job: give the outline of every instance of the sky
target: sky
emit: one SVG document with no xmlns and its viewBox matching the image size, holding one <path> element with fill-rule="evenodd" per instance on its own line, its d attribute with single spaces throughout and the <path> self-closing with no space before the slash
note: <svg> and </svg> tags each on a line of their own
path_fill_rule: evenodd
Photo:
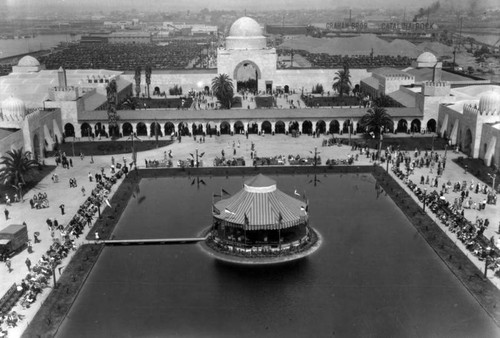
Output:
<svg viewBox="0 0 500 338">
<path fill-rule="evenodd" d="M 333 9 L 338 7 L 367 8 L 416 8 L 428 6 L 436 0 L 351 0 L 347 1 L 335 0 L 186 0 L 182 1 L 168 0 L 75 0 L 0 0 L 0 13 L 3 8 L 12 9 L 25 9 L 35 10 L 38 8 L 61 5 L 68 8 L 76 7 L 85 11 L 100 10 L 108 11 L 115 9 L 130 9 L 135 8 L 140 11 L 145 9 L 153 11 L 156 8 L 162 11 L 173 11 L 189 9 L 195 11 L 201 10 L 202 8 L 226 10 L 262 10 L 267 9 L 271 10 L 284 9 Z M 469 6 L 472 2 L 481 6 L 487 5 L 500 7 L 500 0 L 440 0 L 441 5 L 449 4 L 453 3 L 454 6 Z"/>
</svg>

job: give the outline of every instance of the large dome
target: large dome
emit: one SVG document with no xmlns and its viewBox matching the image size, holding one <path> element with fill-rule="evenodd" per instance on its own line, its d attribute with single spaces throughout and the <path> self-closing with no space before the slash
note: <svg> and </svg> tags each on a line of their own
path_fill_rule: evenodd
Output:
<svg viewBox="0 0 500 338">
<path fill-rule="evenodd" d="M 234 37 L 258 37 L 263 36 L 263 31 L 259 24 L 253 19 L 249 17 L 241 17 L 233 23 L 229 31 L 229 36 Z"/>
<path fill-rule="evenodd" d="M 40 66 L 40 65 L 39 61 L 35 58 L 31 56 L 27 55 L 20 59 L 18 63 L 18 66 L 23 67 L 33 67 Z"/>
<path fill-rule="evenodd" d="M 491 112 L 495 111 L 500 112 L 500 93 L 492 90 L 481 95 L 479 103 L 479 111 L 482 112 Z"/>
<path fill-rule="evenodd" d="M 2 108 L 2 113 L 4 120 L 11 121 L 21 121 L 24 119 L 26 108 L 25 103 L 21 100 L 12 96 L 3 101 L 1 106 Z"/>
<path fill-rule="evenodd" d="M 435 55 L 429 52 L 424 52 L 418 56 L 417 61 L 419 63 L 437 63 L 437 59 Z"/>
</svg>

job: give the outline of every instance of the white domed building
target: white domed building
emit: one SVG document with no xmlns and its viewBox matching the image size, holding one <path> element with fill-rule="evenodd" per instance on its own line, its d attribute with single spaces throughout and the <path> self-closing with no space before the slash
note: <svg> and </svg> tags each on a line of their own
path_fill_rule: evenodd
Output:
<svg viewBox="0 0 500 338">
<path fill-rule="evenodd" d="M 500 86 L 491 85 L 487 86 L 471 86 L 461 89 L 459 93 L 466 99 L 458 101 L 453 104 L 441 105 L 439 112 L 439 131 L 442 136 L 448 138 L 450 145 L 456 147 L 467 155 L 473 158 L 481 158 L 487 166 L 494 165 L 498 167 L 500 164 Z M 465 98 L 468 92 L 473 98 Z M 476 97 L 479 96 L 479 101 Z M 478 96 L 478 89 L 480 92 Z"/>
</svg>

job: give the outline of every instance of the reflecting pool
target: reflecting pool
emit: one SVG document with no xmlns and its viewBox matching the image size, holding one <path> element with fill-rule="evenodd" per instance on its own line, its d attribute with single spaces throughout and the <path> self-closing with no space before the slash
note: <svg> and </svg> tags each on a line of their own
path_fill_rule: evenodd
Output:
<svg viewBox="0 0 500 338">
<path fill-rule="evenodd" d="M 377 192 L 375 179 L 369 174 L 325 175 L 273 175 L 279 189 L 291 195 L 296 190 L 309 198 L 311 225 L 321 233 L 324 242 L 316 253 L 300 261 L 274 266 L 240 266 L 221 263 L 205 254 L 197 244 L 183 245 L 105 247 L 58 333 L 58 337 L 219 337 L 224 336 L 265 337 L 364 337 L 368 336 L 387 337 L 499 337 L 500 329 L 434 252 L 388 196 Z M 205 228 L 210 226 L 212 194 L 220 194 L 221 188 L 231 193 L 240 191 L 247 176 L 193 178 L 181 177 L 141 179 L 139 193 L 131 199 L 114 232 L 115 238 L 152 238 L 195 237 Z"/>
</svg>

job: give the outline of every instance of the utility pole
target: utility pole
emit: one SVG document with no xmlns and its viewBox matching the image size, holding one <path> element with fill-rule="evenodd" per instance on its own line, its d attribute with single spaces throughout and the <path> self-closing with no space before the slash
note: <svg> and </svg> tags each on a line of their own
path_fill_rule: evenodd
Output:
<svg viewBox="0 0 500 338">
<path fill-rule="evenodd" d="M 488 177 L 489 175 L 492 179 L 492 188 L 494 193 L 496 194 L 495 183 L 496 178 L 496 174 L 492 174 L 494 175 L 488 173 Z"/>
</svg>

